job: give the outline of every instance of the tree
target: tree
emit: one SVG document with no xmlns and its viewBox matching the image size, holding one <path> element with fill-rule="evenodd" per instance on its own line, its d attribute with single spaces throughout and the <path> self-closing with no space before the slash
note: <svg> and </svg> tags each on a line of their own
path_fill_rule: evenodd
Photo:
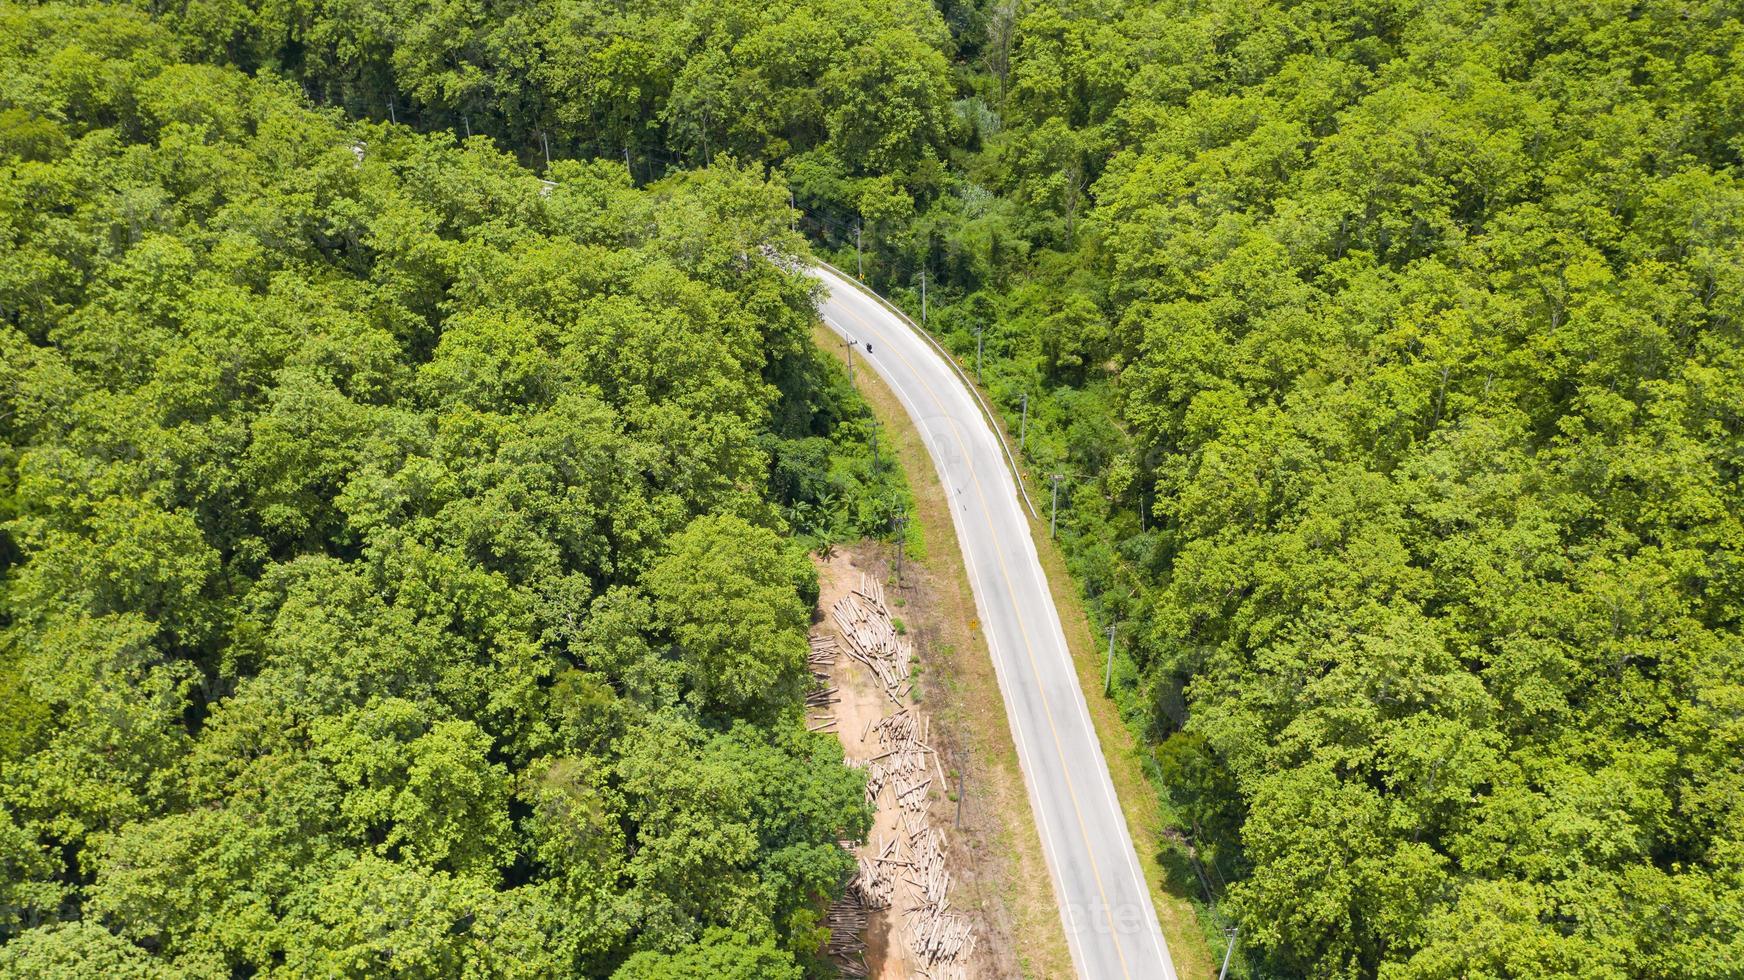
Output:
<svg viewBox="0 0 1744 980">
<path fill-rule="evenodd" d="M 536 6 L 503 23 L 490 4 L 415 11 L 390 4 L 306 12 L 171 5 L 158 13 L 52 5 L 0 12 L 0 170 L 0 193 L 0 682 L 0 972 L 24 975 L 608 976 L 643 950 L 673 954 L 718 926 L 750 939 L 703 961 L 785 974 L 817 944 L 816 911 L 838 896 L 851 863 L 835 841 L 865 831 L 864 780 L 798 722 L 812 572 L 776 528 L 781 507 L 836 492 L 857 505 L 872 483 L 830 480 L 863 452 L 842 423 L 864 411 L 844 388 L 814 402 L 813 306 L 807 277 L 755 258 L 766 245 L 802 255 L 782 190 L 757 167 L 731 165 L 638 190 L 619 164 L 553 166 L 554 189 L 482 137 L 464 143 L 309 106 L 311 89 L 365 112 L 479 126 L 558 125 L 571 108 L 641 137 L 704 12 Z M 775 490 L 771 447 L 807 439 L 822 480 Z M 597 53 L 570 26 L 591 17 L 628 28 Z M 552 108 L 544 95 L 578 84 L 587 104 Z M 707 43 L 723 53 L 740 27 L 722 22 Z"/>
<path fill-rule="evenodd" d="M 803 557 L 786 549 L 774 533 L 732 516 L 704 516 L 697 519 L 672 539 L 669 549 L 643 576 L 643 585 L 653 599 L 656 616 L 673 640 L 695 698 L 704 709 L 751 716 L 761 714 L 782 703 L 790 703 L 803 679 L 808 617 L 799 595 L 802 588 L 815 595 L 815 574 Z"/>
<path fill-rule="evenodd" d="M 126 942 L 99 926 L 87 923 L 69 923 L 64 925 L 30 930 L 0 948 L 0 970 L 11 975 L 40 977 L 46 980 L 68 980 L 95 975 L 115 977 L 119 980 L 155 980 L 175 976 L 174 972 L 155 961 L 145 949 Z"/>
<path fill-rule="evenodd" d="M 284 972 L 289 975 L 360 977 L 381 974 L 415 977 L 545 976 L 563 969 L 547 948 L 547 930 L 558 915 L 535 890 L 496 891 L 480 879 L 421 869 L 372 856 L 362 856 L 292 898 L 285 926 Z"/>
<path fill-rule="evenodd" d="M 645 952 L 633 956 L 613 976 L 614 980 L 678 980 L 695 977 L 717 977 L 723 980 L 795 980 L 805 975 L 788 955 L 775 948 L 767 939 L 754 944 L 746 936 L 723 929 L 712 929 L 699 942 L 676 954 Z"/>
</svg>

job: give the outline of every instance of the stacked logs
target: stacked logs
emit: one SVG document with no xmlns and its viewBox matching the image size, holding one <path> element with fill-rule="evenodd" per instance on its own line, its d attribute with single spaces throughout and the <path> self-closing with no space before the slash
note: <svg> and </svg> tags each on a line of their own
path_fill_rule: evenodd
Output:
<svg viewBox="0 0 1744 980">
<path fill-rule="evenodd" d="M 839 689 L 835 687 L 823 687 L 829 681 L 829 668 L 836 662 L 840 647 L 835 637 L 825 634 L 811 636 L 808 657 L 808 667 L 817 683 L 807 694 L 805 700 L 807 708 L 807 726 L 809 731 L 833 731 L 836 724 L 835 712 L 829 707 L 839 702 Z"/>
<path fill-rule="evenodd" d="M 846 641 L 845 651 L 872 671 L 889 697 L 900 707 L 903 703 L 901 699 L 910 689 L 910 669 L 913 651 L 912 644 L 897 634 L 883 601 L 883 589 L 877 582 L 862 576 L 862 586 L 835 604 L 831 612 Z"/>
<path fill-rule="evenodd" d="M 840 646 L 835 636 L 827 634 L 817 634 L 810 637 L 809 643 L 808 666 L 814 678 L 821 682 L 828 682 L 830 669 L 836 661 Z"/>
<path fill-rule="evenodd" d="M 867 977 L 870 971 L 865 959 L 866 945 L 864 939 L 870 909 L 886 907 L 869 903 L 863 895 L 858 877 L 841 898 L 828 909 L 825 923 L 830 935 L 825 951 L 842 976 L 856 978 Z M 815 632 L 810 638 L 808 667 L 816 682 L 806 697 L 808 729 L 814 731 L 834 730 L 836 719 L 830 706 L 839 702 L 839 688 L 829 685 L 831 668 L 838 659 L 840 645 L 835 636 Z M 851 850 L 855 842 L 841 840 L 840 845 L 846 850 Z"/>
<path fill-rule="evenodd" d="M 863 762 L 868 774 L 867 798 L 876 808 L 896 810 L 900 832 L 888 841 L 880 841 L 858 858 L 858 871 L 845 900 L 863 912 L 891 907 L 898 884 L 905 886 L 908 902 L 899 927 L 917 958 L 932 977 L 961 975 L 960 961 L 970 957 L 977 941 L 969 918 L 948 911 L 949 874 L 945 867 L 944 832 L 929 825 L 930 788 L 945 789 L 945 780 L 936 754 L 927 743 L 930 723 L 920 721 L 902 700 L 911 688 L 912 645 L 896 633 L 879 583 L 862 575 L 861 585 L 832 608 L 833 617 L 846 642 L 835 648 L 869 668 L 896 707 L 862 731 L 862 739 L 875 732 L 879 754 Z"/>
<path fill-rule="evenodd" d="M 892 838 L 888 843 L 874 850 L 876 856 L 869 858 L 863 855 L 858 858 L 859 872 L 851 887 L 860 897 L 866 907 L 877 911 L 888 908 L 893 897 L 895 882 L 894 872 L 885 865 L 902 864 L 891 856 L 898 839 Z"/>
<path fill-rule="evenodd" d="M 877 805 L 880 793 L 887 783 L 894 786 L 898 803 L 903 805 L 918 788 L 924 794 L 924 788 L 931 785 L 930 773 L 937 767 L 929 768 L 927 761 L 932 751 L 916 733 L 913 715 L 902 709 L 872 724 L 869 730 L 877 732 L 880 753 L 865 763 L 868 772 L 867 793 L 868 802 Z"/>
<path fill-rule="evenodd" d="M 868 920 L 868 908 L 852 888 L 827 911 L 825 923 L 831 935 L 825 953 L 831 958 L 842 975 L 848 977 L 867 977 L 870 971 L 865 959 L 866 945 L 863 938 Z"/>
</svg>

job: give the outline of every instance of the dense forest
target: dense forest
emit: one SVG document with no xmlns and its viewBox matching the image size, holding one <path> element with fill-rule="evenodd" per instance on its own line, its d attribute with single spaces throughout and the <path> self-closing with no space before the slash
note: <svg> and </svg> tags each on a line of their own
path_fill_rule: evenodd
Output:
<svg viewBox="0 0 1744 980">
<path fill-rule="evenodd" d="M 1019 24 L 1001 139 L 971 162 L 962 197 L 984 187 L 1005 204 L 980 221 L 1029 244 L 1025 257 L 993 257 L 974 234 L 944 236 L 987 271 L 964 276 L 962 261 L 934 266 L 934 303 L 962 294 L 934 317 L 963 345 L 985 328 L 992 385 L 1010 408 L 1028 391 L 1035 467 L 1069 476 L 1065 535 L 1087 589 L 1126 636 L 1121 696 L 1217 883 L 1257 972 L 1290 976 L 1734 977 L 1744 959 L 1744 411 L 1744 28 L 1733 5 L 1673 3 L 1165 4 L 1046 4 Z M 906 287 L 913 267 L 891 261 L 889 279 Z"/>
<path fill-rule="evenodd" d="M 809 586 L 795 542 L 878 530 L 903 491 L 867 462 L 852 396 L 809 355 L 804 283 L 749 257 L 761 243 L 802 250 L 790 227 L 916 311 L 924 276 L 931 328 L 965 354 L 984 342 L 987 387 L 1024 433 L 1033 475 L 1063 474 L 1061 537 L 1097 618 L 1120 624 L 1116 692 L 1203 874 L 1188 881 L 1238 933 L 1248 974 L 1326 977 L 1726 977 L 1744 960 L 1744 17 L 1725 2 L 1080 0 L 375 2 L 346 4 L 200 2 L 0 8 L 0 344 L 0 560 L 6 564 L 2 967 L 371 972 L 385 918 L 406 908 L 428 970 L 779 975 L 809 969 L 817 904 L 842 871 L 828 842 L 859 824 L 853 777 L 791 723 L 793 643 Z"/>
<path fill-rule="evenodd" d="M 1007 298 L 1000 337 L 1033 374 L 1005 382 L 1052 388 L 1053 466 L 1079 474 L 1071 529 L 1077 566 L 1108 615 L 1129 624 L 1127 697 L 1196 836 L 1225 866 L 1233 915 L 1266 971 L 1296 976 L 1734 977 L 1744 957 L 1744 187 L 1744 25 L 1726 4 L 1396 4 L 1224 6 L 1160 3 L 1106 18 L 1042 12 L 1020 37 L 1012 100 L 1029 130 L 1013 146 L 1058 136 L 1084 164 L 1093 206 L 1074 206 L 1070 171 L 1051 197 L 1024 195 L 1039 230 L 1035 279 Z"/>
<path fill-rule="evenodd" d="M 294 83 L 186 60 L 184 41 L 127 9 L 45 7 L 0 9 L 0 423 L 4 645 L 0 649 L 0 973 L 17 976 L 556 975 L 798 977 L 818 952 L 821 907 L 841 889 L 850 860 L 835 842 L 864 832 L 863 782 L 832 737 L 805 732 L 800 705 L 814 572 L 791 528 L 824 535 L 873 531 L 903 489 L 868 463 L 852 394 L 811 346 L 811 285 L 758 255 L 764 245 L 798 253 L 784 188 L 730 165 L 636 189 L 621 163 L 554 165 L 549 186 L 497 149 L 312 109 Z"/>
</svg>

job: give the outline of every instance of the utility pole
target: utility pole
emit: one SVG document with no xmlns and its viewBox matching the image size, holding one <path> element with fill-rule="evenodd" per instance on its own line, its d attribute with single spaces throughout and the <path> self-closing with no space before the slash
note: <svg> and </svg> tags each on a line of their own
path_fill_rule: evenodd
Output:
<svg viewBox="0 0 1744 980">
<path fill-rule="evenodd" d="M 981 383 L 982 377 L 983 341 L 984 328 L 979 325 L 976 328 L 976 339 L 977 343 L 976 354 L 976 377 L 977 383 Z"/>
<path fill-rule="evenodd" d="M 845 351 L 850 387 L 853 387 L 853 362 L 852 353 L 855 343 L 851 338 L 844 338 Z"/>
<path fill-rule="evenodd" d="M 388 105 L 391 123 L 397 124 L 397 118 L 395 110 L 394 100 L 390 97 Z"/>
<path fill-rule="evenodd" d="M 907 518 L 900 510 L 894 519 L 897 539 L 896 579 L 899 587 L 902 581 L 902 574 L 906 536 L 905 532 Z"/>
<path fill-rule="evenodd" d="M 1116 625 L 1112 623 L 1108 628 L 1109 642 L 1107 662 L 1105 669 L 1105 696 L 1111 696 L 1112 664 L 1114 652 Z"/>
<path fill-rule="evenodd" d="M 856 249 L 857 276 L 862 282 L 864 278 L 863 259 L 863 255 L 861 249 L 861 225 L 857 222 L 855 227 Z"/>
<path fill-rule="evenodd" d="M 465 131 L 466 138 L 470 139 L 472 135 L 470 125 L 469 117 L 463 114 L 463 124 Z"/>
<path fill-rule="evenodd" d="M 1239 934 L 1239 927 L 1228 930 L 1228 943 L 1219 976 L 1218 980 L 1225 980 L 1236 940 Z"/>
<path fill-rule="evenodd" d="M 1056 537 L 1057 521 L 1058 489 L 1063 476 L 1056 473 L 1051 476 L 1052 488 L 1052 507 L 1050 521 L 1050 539 Z"/>
<path fill-rule="evenodd" d="M 1020 425 L 1020 454 L 1023 452 L 1026 444 L 1027 428 L 1027 391 L 1022 396 L 1022 411 Z"/>
<path fill-rule="evenodd" d="M 927 274 L 924 268 L 921 272 L 921 283 L 923 323 L 923 327 L 927 326 L 928 318 L 927 291 Z"/>
<path fill-rule="evenodd" d="M 541 139 L 545 162 L 547 169 L 550 167 L 551 160 L 547 135 L 545 131 L 541 131 Z"/>
</svg>

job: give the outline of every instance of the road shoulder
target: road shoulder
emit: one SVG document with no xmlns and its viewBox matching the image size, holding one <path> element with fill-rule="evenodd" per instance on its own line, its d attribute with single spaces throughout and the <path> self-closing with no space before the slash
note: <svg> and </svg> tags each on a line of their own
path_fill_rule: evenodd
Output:
<svg viewBox="0 0 1744 980">
<path fill-rule="evenodd" d="M 1063 551 L 1049 535 L 1048 512 L 1044 508 L 1038 517 L 1031 514 L 1028 525 L 1066 640 L 1073 664 L 1130 835 L 1178 977 L 1182 980 L 1210 980 L 1218 974 L 1211 937 L 1194 902 L 1171 877 L 1169 858 L 1176 849 L 1165 837 L 1173 824 L 1146 772 L 1145 748 L 1123 718 L 1115 701 L 1102 695 L 1105 646 L 1099 641 L 1083 600 L 1081 586 L 1069 570 Z M 1046 504 L 1045 492 L 1026 470 L 1018 477 L 1024 481 L 1032 498 Z M 997 411 L 992 423 L 1008 445 L 1016 445 Z"/>
<path fill-rule="evenodd" d="M 1074 974 L 1057 905 L 989 651 L 980 632 L 972 594 L 943 489 L 919 434 L 889 387 L 862 362 L 854 373 L 855 384 L 879 421 L 916 498 L 911 551 L 924 557 L 906 562 L 901 588 L 887 586 L 892 599 L 904 603 L 892 612 L 904 621 L 922 655 L 915 693 L 933 718 L 932 743 L 940 751 L 951 787 L 946 808 L 954 823 L 958 789 L 962 787 L 962 828 L 952 827 L 950 860 L 961 872 L 962 905 L 976 910 L 988 928 L 982 948 L 1003 946 L 1009 954 L 983 959 L 989 977 L 1065 977 Z M 819 348 L 841 362 L 844 348 L 821 323 L 813 331 Z M 894 558 L 894 547 L 881 545 L 885 568 Z"/>
</svg>

